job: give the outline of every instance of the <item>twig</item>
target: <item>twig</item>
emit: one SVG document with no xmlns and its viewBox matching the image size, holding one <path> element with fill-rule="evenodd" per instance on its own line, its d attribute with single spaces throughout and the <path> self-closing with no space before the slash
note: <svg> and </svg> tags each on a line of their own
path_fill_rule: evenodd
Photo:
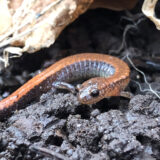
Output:
<svg viewBox="0 0 160 160">
<path fill-rule="evenodd" d="M 142 89 L 142 87 L 139 82 L 138 82 L 134 80 L 130 80 L 137 84 L 141 92 L 150 92 L 150 89 Z M 159 94 L 160 94 L 160 91 L 155 91 Z"/>
<path fill-rule="evenodd" d="M 145 82 L 148 86 L 149 87 L 149 91 L 153 93 L 155 95 L 160 99 L 160 95 L 158 95 L 157 91 L 153 90 L 151 85 L 147 80 L 145 75 L 144 72 L 143 72 L 137 68 L 129 57 L 128 52 L 126 56 L 125 56 L 133 68 L 138 72 L 142 74 Z M 140 89 L 141 90 L 142 90 L 141 86 Z"/>
<path fill-rule="evenodd" d="M 55 158 L 55 157 L 62 160 L 71 160 L 69 158 L 61 154 L 49 149 L 42 147 L 34 146 L 29 147 L 32 148 L 30 149 L 38 152 L 46 156 L 53 158 Z"/>
<path fill-rule="evenodd" d="M 40 26 L 45 22 L 43 20 L 42 22 L 37 24 L 33 27 L 23 32 L 16 36 L 18 37 L 15 37 L 15 36 L 11 38 L 4 41 L 5 42 L 0 43 L 0 48 L 5 46 L 20 38 L 21 37 L 22 37 L 27 34 L 28 34 Z"/>
<path fill-rule="evenodd" d="M 55 1 L 50 4 L 46 7 L 38 14 L 37 13 L 38 17 L 42 15 L 52 8 L 54 6 L 58 4 L 62 1 L 64 0 L 58 0 L 56 1 Z"/>
<path fill-rule="evenodd" d="M 127 48 L 126 37 L 127 34 L 129 30 L 133 28 L 137 29 L 137 26 L 143 21 L 147 19 L 144 17 L 142 17 L 138 19 L 137 22 L 133 23 L 135 24 L 130 24 L 126 26 L 123 32 L 122 41 L 122 42 L 118 49 L 116 50 L 110 50 L 109 53 L 111 54 L 115 53 L 113 54 L 117 54 L 120 53 L 123 49 Z"/>
</svg>

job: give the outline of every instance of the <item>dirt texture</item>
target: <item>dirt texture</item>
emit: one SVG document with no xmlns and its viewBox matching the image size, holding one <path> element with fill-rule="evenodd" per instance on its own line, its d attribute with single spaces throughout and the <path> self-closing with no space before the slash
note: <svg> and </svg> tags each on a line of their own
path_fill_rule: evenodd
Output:
<svg viewBox="0 0 160 160">
<path fill-rule="evenodd" d="M 24 109 L 15 112 L 9 119 L 4 122 L 0 122 L 0 159 L 5 160 L 9 159 L 18 160 L 49 160 L 51 159 L 92 160 L 160 160 L 160 99 L 150 92 L 142 92 L 137 84 L 132 80 L 136 80 L 141 85 L 142 89 L 149 89 L 145 83 L 142 75 L 135 70 L 131 65 L 131 82 L 126 89 L 134 95 L 131 99 L 119 97 L 113 97 L 109 99 L 105 99 L 91 106 L 83 105 L 79 103 L 76 96 L 66 91 L 57 90 L 56 93 L 51 90 L 30 104 Z M 159 42 L 160 32 L 156 30 L 155 26 L 141 14 L 140 8 L 142 4 L 138 4 L 135 9 L 129 12 L 116 12 L 103 9 L 90 10 L 71 25 L 65 29 L 54 45 L 47 49 L 41 50 L 39 54 L 25 55 L 20 59 L 14 59 L 10 62 L 15 65 L 9 67 L 6 71 L 1 71 L 0 85 L 1 87 L 1 98 L 3 98 L 12 92 L 13 90 L 38 73 L 38 69 L 45 68 L 60 59 L 71 54 L 83 52 L 96 52 L 110 54 L 122 58 L 127 54 L 136 66 L 146 74 L 146 78 L 151 84 L 154 90 L 160 90 L 160 60 L 159 53 L 160 47 Z M 116 52 L 123 42 L 125 42 L 120 52 Z M 125 31 L 127 36 L 123 36 Z M 124 60 L 130 65 L 126 59 Z"/>
</svg>

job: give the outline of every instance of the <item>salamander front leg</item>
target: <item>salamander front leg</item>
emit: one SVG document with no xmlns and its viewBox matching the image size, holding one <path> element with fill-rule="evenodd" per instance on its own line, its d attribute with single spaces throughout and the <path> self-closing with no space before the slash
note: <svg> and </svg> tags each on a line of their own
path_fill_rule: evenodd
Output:
<svg viewBox="0 0 160 160">
<path fill-rule="evenodd" d="M 125 91 L 121 91 L 120 94 L 120 96 L 126 98 L 130 99 L 133 98 L 134 95 L 130 92 Z"/>
<path fill-rule="evenodd" d="M 54 88 L 59 89 L 64 89 L 69 91 L 73 93 L 73 94 L 77 93 L 76 88 L 72 85 L 68 83 L 64 82 L 56 81 L 57 82 L 53 82 L 52 85 Z"/>
</svg>

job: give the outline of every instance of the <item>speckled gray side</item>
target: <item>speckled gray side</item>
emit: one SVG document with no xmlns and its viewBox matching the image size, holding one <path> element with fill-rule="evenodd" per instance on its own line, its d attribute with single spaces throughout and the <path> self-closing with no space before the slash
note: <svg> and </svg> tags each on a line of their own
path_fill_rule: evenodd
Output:
<svg viewBox="0 0 160 160">
<path fill-rule="evenodd" d="M 94 77 L 108 77 L 114 74 L 115 72 L 115 68 L 109 64 L 108 64 L 104 62 L 96 61 L 86 60 L 88 61 L 83 61 L 77 62 L 73 64 L 67 66 L 57 73 L 56 78 L 57 81 L 63 81 L 67 82 L 72 81 L 79 79 L 82 79 Z"/>
</svg>

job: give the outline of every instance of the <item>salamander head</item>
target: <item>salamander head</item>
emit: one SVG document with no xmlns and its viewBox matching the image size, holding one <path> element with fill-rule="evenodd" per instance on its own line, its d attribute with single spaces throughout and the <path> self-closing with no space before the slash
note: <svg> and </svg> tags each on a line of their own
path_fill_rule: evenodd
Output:
<svg viewBox="0 0 160 160">
<path fill-rule="evenodd" d="M 98 77 L 100 78 L 93 78 L 89 80 L 84 82 L 78 89 L 79 90 L 78 95 L 78 100 L 83 104 L 93 104 L 99 101 L 104 98 L 103 88 L 102 87 L 105 82 L 104 83 L 104 78 Z"/>
</svg>

